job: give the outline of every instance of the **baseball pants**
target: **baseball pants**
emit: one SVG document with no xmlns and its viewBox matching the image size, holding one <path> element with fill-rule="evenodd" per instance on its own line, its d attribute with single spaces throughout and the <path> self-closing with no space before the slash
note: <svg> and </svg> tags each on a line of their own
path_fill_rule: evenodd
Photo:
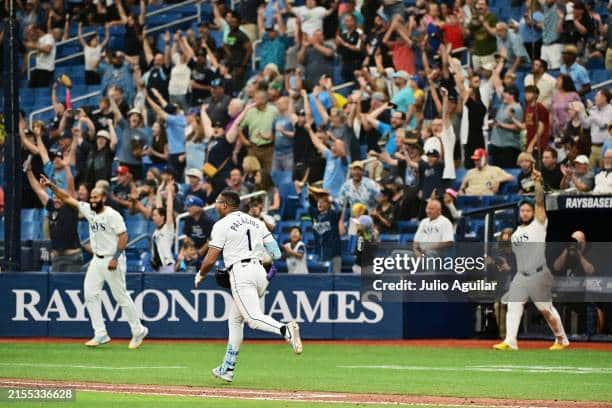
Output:
<svg viewBox="0 0 612 408">
<path fill-rule="evenodd" d="M 84 293 L 87 311 L 88 311 L 93 329 L 96 337 L 107 335 L 107 331 L 105 325 L 102 313 L 102 302 L 101 295 L 104 283 L 107 283 L 117 304 L 121 307 L 123 314 L 127 319 L 133 336 L 140 334 L 143 328 L 134 303 L 127 290 L 126 285 L 126 258 L 124 253 L 118 260 L 118 268 L 112 271 L 108 269 L 108 265 L 113 256 L 107 256 L 100 258 L 94 255 L 87 271 L 84 282 Z"/>
<path fill-rule="evenodd" d="M 542 271 L 526 276 L 520 273 L 516 274 L 511 283 L 508 291 L 502 298 L 502 303 L 507 303 L 508 307 L 506 318 L 506 334 L 505 343 L 515 347 L 517 346 L 517 336 L 524 309 L 524 303 L 531 299 L 536 307 L 544 317 L 556 338 L 562 338 L 566 339 L 566 334 L 559 314 L 552 302 L 552 297 L 551 292 L 553 281 L 553 277 L 548 268 L 544 267 Z"/>
</svg>

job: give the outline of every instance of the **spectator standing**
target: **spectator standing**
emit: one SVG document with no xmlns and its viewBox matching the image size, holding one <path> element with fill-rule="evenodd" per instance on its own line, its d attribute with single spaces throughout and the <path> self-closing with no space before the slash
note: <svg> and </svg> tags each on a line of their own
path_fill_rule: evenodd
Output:
<svg viewBox="0 0 612 408">
<path fill-rule="evenodd" d="M 470 169 L 474 167 L 474 162 L 470 159 L 470 155 L 476 150 L 485 148 L 485 143 L 483 129 L 485 118 L 487 114 L 487 108 L 481 99 L 479 87 L 471 86 L 465 88 L 463 95 L 463 102 L 467 110 L 467 114 L 463 120 L 467 119 L 467 139 L 464 146 L 465 168 Z"/>
<path fill-rule="evenodd" d="M 563 133 L 569 121 L 569 107 L 572 102 L 580 101 L 580 97 L 577 92 L 573 82 L 570 76 L 562 73 L 557 79 L 556 93 L 553 95 L 552 102 L 552 135 L 556 137 Z"/>
<path fill-rule="evenodd" d="M 128 103 L 132 102 L 134 98 L 136 89 L 133 78 L 132 72 L 129 65 L 125 61 L 125 54 L 120 51 L 116 51 L 111 54 L 107 54 L 108 61 L 102 61 L 98 67 L 98 71 L 101 77 L 101 83 L 102 91 L 105 95 L 111 86 L 117 86 L 123 90 L 126 99 Z"/>
<path fill-rule="evenodd" d="M 547 147 L 543 149 L 542 158 L 542 166 L 541 170 L 544 188 L 548 190 L 559 190 L 561 181 L 563 177 L 560 166 L 557 162 L 558 155 L 556 150 L 551 147 Z"/>
<path fill-rule="evenodd" d="M 102 59 L 102 53 L 108 44 L 110 36 L 109 35 L 109 25 L 105 23 L 105 35 L 103 41 L 100 42 L 97 33 L 91 36 L 88 41 L 85 41 L 82 32 L 82 23 L 79 21 L 78 30 L 78 34 L 79 40 L 83 48 L 85 67 L 85 83 L 88 85 L 97 85 L 101 83 L 101 78 L 98 71 L 98 67 Z"/>
<path fill-rule="evenodd" d="M 225 66 L 227 67 L 232 78 L 232 86 L 233 90 L 237 90 L 241 89 L 246 81 L 247 68 L 249 65 L 252 53 L 252 45 L 250 40 L 244 32 L 240 30 L 240 25 L 241 21 L 240 16 L 236 13 L 230 10 L 228 21 L 229 31 L 225 37 L 223 47 L 225 55 Z"/>
<path fill-rule="evenodd" d="M 340 223 L 343 225 L 341 218 L 341 212 L 337 205 L 332 203 L 330 196 L 326 192 L 309 188 L 309 195 L 310 203 L 309 212 L 313 221 L 313 230 L 315 237 L 317 247 L 316 252 L 321 261 L 328 261 L 332 263 L 334 273 L 340 273 L 342 262 L 341 256 Z M 314 193 L 318 193 L 316 197 Z"/>
<path fill-rule="evenodd" d="M 526 152 L 522 152 L 519 156 L 517 160 L 517 164 L 521 171 L 520 172 L 518 178 L 519 189 L 519 193 L 524 195 L 528 194 L 531 195 L 535 193 L 535 182 L 533 177 L 533 173 L 535 161 L 531 153 Z"/>
<path fill-rule="evenodd" d="M 191 80 L 191 70 L 188 63 L 193 59 L 193 51 L 179 30 L 175 32 L 170 53 L 171 63 L 171 67 L 168 84 L 168 89 L 169 101 L 178 105 L 183 111 L 187 111 L 189 107 L 188 96 Z M 207 44 L 204 40 L 203 44 Z"/>
<path fill-rule="evenodd" d="M 523 43 L 520 36 L 512 30 L 509 29 L 507 23 L 500 22 L 496 24 L 497 44 L 498 52 L 505 58 L 505 65 L 511 72 L 515 72 L 518 68 L 526 68 L 532 62 Z"/>
<path fill-rule="evenodd" d="M 332 77 L 333 71 L 333 64 L 334 50 L 324 43 L 323 31 L 317 30 L 309 37 L 304 39 L 301 44 L 297 56 L 298 63 L 304 65 L 304 75 L 308 87 L 312 87 L 318 83 L 320 78 L 324 76 Z"/>
<path fill-rule="evenodd" d="M 240 139 L 243 145 L 249 147 L 248 154 L 257 157 L 266 173 L 271 171 L 274 148 L 273 132 L 273 125 L 278 116 L 278 111 L 276 107 L 269 103 L 266 91 L 262 90 L 258 90 L 255 95 L 255 107 L 247 112 L 240 124 Z M 249 137 L 248 140 L 243 133 L 243 129 L 247 129 Z"/>
<path fill-rule="evenodd" d="M 274 19 L 276 23 L 268 24 L 264 22 L 264 9 L 260 7 L 259 18 L 259 34 L 261 41 L 258 46 L 260 56 L 260 66 L 264 67 L 271 63 L 275 64 L 282 73 L 285 69 L 286 53 L 289 46 L 289 39 L 286 34 L 286 29 L 284 21 L 278 10 L 275 12 Z"/>
<path fill-rule="evenodd" d="M 209 184 L 203 182 L 203 176 L 202 171 L 197 168 L 190 168 L 185 172 L 188 183 L 185 193 L 186 196 L 192 195 L 201 199 L 203 203 L 207 203 L 211 188 Z"/>
<path fill-rule="evenodd" d="M 385 234 L 394 233 L 396 230 L 395 216 L 396 217 L 397 210 L 392 200 L 394 195 L 393 191 L 384 188 L 379 194 L 377 198 L 377 204 L 375 208 L 370 211 L 370 215 L 376 227 L 377 231 L 381 234 Z"/>
<path fill-rule="evenodd" d="M 222 78 L 215 78 L 210 83 L 210 88 L 211 90 L 210 94 L 203 102 L 212 123 L 216 123 L 220 124 L 224 127 L 227 125 L 230 119 L 228 108 L 232 98 L 225 93 L 225 84 Z"/>
<path fill-rule="evenodd" d="M 307 274 L 308 272 L 307 257 L 306 246 L 302 240 L 302 235 L 300 227 L 295 226 L 290 229 L 289 234 L 289 242 L 285 243 L 281 248 L 283 250 L 287 264 L 288 272 L 290 274 Z"/>
<path fill-rule="evenodd" d="M 47 28 L 43 25 L 39 25 L 34 28 L 34 37 L 32 41 L 26 41 L 24 44 L 27 49 L 36 53 L 36 60 L 34 69 L 30 72 L 30 87 L 49 87 L 53 81 L 55 67 L 56 43 L 52 34 L 47 32 Z"/>
<path fill-rule="evenodd" d="M 189 238 L 194 244 L 199 256 L 204 257 L 208 248 L 208 242 L 210 238 L 213 222 L 203 209 L 205 202 L 195 195 L 188 195 L 185 200 L 185 207 L 189 215 L 185 218 L 184 231 L 185 236 Z"/>
<path fill-rule="evenodd" d="M 176 173 L 176 177 L 182 181 L 186 162 L 185 151 L 185 130 L 187 123 L 184 113 L 176 104 L 169 104 L 154 87 L 151 91 L 161 105 L 161 107 L 147 95 L 147 101 L 159 118 L 166 122 L 166 129 L 168 141 L 168 164 L 173 167 Z"/>
<path fill-rule="evenodd" d="M 586 94 L 590 92 L 591 88 L 590 80 L 587 69 L 576 62 L 578 51 L 575 45 L 568 45 L 563 49 L 562 56 L 563 63 L 561 66 L 560 70 L 562 74 L 566 74 L 570 76 L 576 90 L 580 96 L 586 96 Z"/>
<path fill-rule="evenodd" d="M 595 177 L 595 186 L 593 190 L 593 194 L 612 194 L 612 150 L 607 150 L 603 158 L 603 165 L 601 170 Z"/>
<path fill-rule="evenodd" d="M 533 86 L 529 86 L 525 88 L 525 101 L 526 105 L 523 120 L 520 124 L 515 116 L 514 124 L 519 124 L 520 127 L 526 129 L 527 143 L 526 151 L 535 155 L 543 150 L 548 145 L 550 136 L 550 116 L 548 111 L 545 106 L 538 101 L 539 91 L 537 87 Z"/>
<path fill-rule="evenodd" d="M 45 190 L 35 178 L 31 168 L 27 169 L 27 178 L 32 189 L 48 213 L 49 226 L 49 230 L 51 241 L 51 248 L 52 272 L 80 272 L 83 265 L 83 259 L 80 241 L 77 230 L 79 219 L 79 214 L 77 210 L 65 204 L 56 197 L 51 199 Z M 72 194 L 74 194 L 74 185 L 72 188 Z"/>
<path fill-rule="evenodd" d="M 391 50 L 393 65 L 396 71 L 404 71 L 412 74 L 416 74 L 415 57 L 413 49 L 414 43 L 411 37 L 411 33 L 417 23 L 412 18 L 407 28 L 405 27 L 403 21 L 398 15 L 394 15 L 391 23 L 382 40 L 384 45 Z M 397 36 L 395 40 L 391 40 L 392 36 L 395 32 Z"/>
<path fill-rule="evenodd" d="M 543 10 L 544 17 L 543 22 L 542 38 L 541 59 L 547 62 L 549 68 L 555 70 L 560 68 L 561 64 L 561 53 L 563 50 L 563 45 L 560 38 L 563 30 L 564 17 L 559 8 L 566 6 L 557 0 L 540 0 Z"/>
<path fill-rule="evenodd" d="M 133 180 L 133 176 L 130 172 L 129 167 L 122 165 L 117 168 L 117 179 L 116 183 L 113 183 L 112 189 L 111 200 L 123 210 L 131 208 L 130 196 L 136 195 L 137 193 L 136 186 Z"/>
<path fill-rule="evenodd" d="M 584 121 L 584 127 L 590 129 L 591 139 L 590 164 L 591 168 L 601 167 L 602 149 L 604 142 L 608 137 L 608 129 L 609 125 L 612 121 L 612 105 L 610 104 L 611 94 L 609 90 L 605 89 L 599 89 L 595 96 L 595 104 L 588 109 L 588 116 Z"/>
<path fill-rule="evenodd" d="M 280 171 L 293 171 L 294 157 L 293 153 L 295 132 L 290 114 L 288 97 L 282 97 L 277 100 L 276 106 L 278 111 L 278 116 L 275 121 L 273 126 L 274 130 L 274 141 L 273 160 L 271 168 L 271 172 Z"/>
<path fill-rule="evenodd" d="M 361 68 L 363 59 L 363 34 L 362 30 L 358 28 L 354 15 L 350 14 L 345 14 L 343 18 L 344 27 L 335 38 L 337 53 L 341 56 L 342 64 L 341 74 L 344 82 L 355 81 L 354 72 Z"/>
<path fill-rule="evenodd" d="M 364 204 L 368 208 L 374 208 L 376 204 L 376 199 L 380 192 L 380 187 L 374 180 L 364 176 L 364 164 L 360 161 L 356 161 L 350 164 L 350 168 L 351 178 L 345 181 L 340 190 L 338 200 L 341 204 L 343 209 L 347 208 L 352 208 L 355 204 L 360 203 Z"/>
<path fill-rule="evenodd" d="M 110 181 L 112 174 L 112 164 L 115 150 L 117 143 L 117 137 L 115 133 L 114 126 L 111 121 L 109 128 L 111 131 L 101 130 L 96 133 L 95 146 L 90 149 L 87 156 L 86 165 L 86 174 L 80 176 L 91 189 L 99 179 Z"/>
<path fill-rule="evenodd" d="M 328 16 L 329 16 L 335 12 L 339 2 L 334 0 L 333 6 L 326 10 L 324 7 L 317 6 L 317 0 L 306 0 L 305 5 L 297 7 L 291 7 L 287 4 L 288 11 L 296 16 L 300 21 L 302 31 L 310 37 L 314 35 L 316 31 L 321 31 L 322 36 L 323 24 L 323 19 Z"/>
<path fill-rule="evenodd" d="M 474 38 L 474 53 L 472 62 L 474 71 L 478 71 L 485 63 L 495 63 L 494 55 L 497 49 L 496 30 L 496 25 L 498 21 L 497 17 L 489 11 L 488 0 L 477 0 L 475 13 L 473 14 L 468 27 Z"/>
<path fill-rule="evenodd" d="M 132 109 L 128 112 L 127 121 L 123 119 L 121 114 L 115 103 L 111 101 L 111 108 L 114 114 L 115 121 L 119 124 L 120 136 L 118 144 L 119 148 L 117 152 L 117 157 L 121 165 L 126 165 L 136 180 L 142 180 L 142 167 L 143 147 L 146 145 L 151 146 L 150 128 L 144 127 L 144 118 L 140 111 Z"/>
<path fill-rule="evenodd" d="M 521 150 L 520 139 L 520 127 L 514 123 L 514 118 L 523 118 L 523 110 L 519 102 L 519 90 L 514 86 L 508 86 L 504 89 L 503 96 L 503 102 L 497 111 L 494 125 L 491 137 L 491 144 L 490 148 L 492 159 L 492 164 L 504 168 L 508 168 L 515 167 L 517 158 Z"/>
<path fill-rule="evenodd" d="M 542 7 L 538 0 L 526 0 L 526 10 L 519 23 L 519 34 L 528 55 L 534 59 L 540 59 L 541 53 L 543 29 L 544 15 L 542 12 Z"/>
<path fill-rule="evenodd" d="M 316 148 L 326 161 L 323 179 L 323 189 L 327 191 L 333 196 L 338 196 L 343 185 L 347 169 L 346 152 L 344 142 L 338 139 L 332 139 L 330 149 L 321 138 L 330 136 L 325 135 L 320 132 L 314 132 L 309 125 L 308 130 L 313 146 Z"/>
<path fill-rule="evenodd" d="M 524 86 L 536 86 L 539 92 L 538 101 L 543 104 L 546 108 L 550 110 L 552 103 L 552 97 L 556 87 L 556 79 L 551 75 L 547 73 L 548 69 L 548 63 L 542 59 L 534 59 L 532 62 L 532 72 L 525 77 L 524 82 Z"/>
<path fill-rule="evenodd" d="M 175 261 L 173 253 L 173 249 L 175 233 L 174 206 L 174 197 L 175 185 L 168 185 L 166 191 L 166 203 L 165 207 L 158 207 L 153 211 L 152 220 L 156 227 L 152 237 L 152 266 L 158 272 L 167 273 L 174 272 L 175 268 Z"/>
<path fill-rule="evenodd" d="M 487 154 L 485 149 L 476 149 L 471 157 L 475 166 L 467 172 L 462 182 L 460 189 L 460 193 L 468 195 L 495 195 L 499 190 L 500 185 L 505 182 L 512 181 L 514 177 L 497 166 L 489 165 L 487 159 Z"/>
<path fill-rule="evenodd" d="M 417 257 L 423 255 L 432 256 L 441 254 L 447 249 L 451 247 L 454 241 L 454 229 L 450 220 L 442 215 L 442 205 L 440 201 L 432 198 L 428 202 L 425 210 L 428 217 L 421 220 L 414 238 L 413 249 Z"/>
</svg>

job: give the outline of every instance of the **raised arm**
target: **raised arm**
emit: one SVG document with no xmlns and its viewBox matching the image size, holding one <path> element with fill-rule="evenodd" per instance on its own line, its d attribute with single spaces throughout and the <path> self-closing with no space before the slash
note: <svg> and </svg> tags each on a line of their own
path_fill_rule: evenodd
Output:
<svg viewBox="0 0 612 408">
<path fill-rule="evenodd" d="M 138 22 L 140 25 L 144 27 L 146 22 L 146 5 L 145 0 L 140 0 L 139 14 L 138 18 Z"/>
<path fill-rule="evenodd" d="M 78 201 L 73 197 L 66 191 L 58 187 L 45 176 L 41 174 L 40 184 L 42 187 L 51 189 L 51 190 L 59 200 L 60 200 L 64 203 L 78 210 Z"/>
<path fill-rule="evenodd" d="M 329 150 L 328 149 L 327 147 L 312 130 L 312 126 L 307 126 L 307 130 L 308 132 L 313 145 L 321 154 L 325 154 L 325 152 Z"/>
<path fill-rule="evenodd" d="M 42 140 L 42 136 L 40 133 L 36 133 L 35 138 L 36 136 L 36 145 L 38 149 L 39 153 L 40 156 L 43 163 L 44 164 L 48 163 L 50 160 L 47 149 Z"/>
<path fill-rule="evenodd" d="M 149 41 L 145 38 L 143 42 L 143 49 L 145 60 L 147 65 L 151 64 L 152 61 L 154 57 Z"/>
<path fill-rule="evenodd" d="M 44 188 L 42 188 L 40 184 L 36 179 L 30 167 L 26 173 L 30 185 L 40 201 L 45 207 L 49 199 L 48 195 Z"/>
<path fill-rule="evenodd" d="M 110 142 L 109 146 L 110 150 L 114 152 L 118 143 L 118 140 L 115 127 L 116 125 L 114 121 L 113 120 L 109 120 L 108 126 L 110 138 Z"/>
<path fill-rule="evenodd" d="M 175 228 L 174 213 L 174 206 L 175 188 L 174 184 L 169 184 L 166 193 L 166 223 L 174 229 Z"/>
<path fill-rule="evenodd" d="M 110 39 L 110 34 L 109 30 L 110 26 L 109 23 L 105 23 L 104 28 L 105 28 L 104 32 L 105 30 L 104 38 L 101 44 L 100 43 L 101 49 L 103 49 L 107 46 Z"/>
<path fill-rule="evenodd" d="M 121 0 L 116 0 L 115 2 L 120 19 L 122 23 L 122 24 L 126 24 L 128 18 Z"/>
<path fill-rule="evenodd" d="M 241 123 L 248 111 L 254 108 L 255 104 L 251 102 L 251 104 L 245 106 L 245 107 L 234 121 L 228 130 L 226 134 L 226 139 L 229 144 L 234 144 L 238 136 L 240 123 Z M 210 125 L 210 120 L 205 110 L 204 113 L 208 119 Z M 204 124 L 204 118 L 203 120 L 203 126 Z M 211 129 L 212 132 L 212 126 Z"/>
<path fill-rule="evenodd" d="M 78 29 L 77 33 L 79 41 L 82 47 L 84 48 L 88 46 L 83 37 L 82 28 L 83 25 L 82 22 L 79 22 L 78 25 Z"/>
<path fill-rule="evenodd" d="M 442 107 L 442 112 L 443 128 L 446 129 L 450 127 L 451 126 L 450 121 L 450 117 L 448 105 L 449 103 L 449 98 L 448 91 L 445 87 L 441 87 L 440 90 L 440 94 L 441 92 L 443 98 Z"/>
<path fill-rule="evenodd" d="M 147 101 L 153 110 L 154 110 L 158 117 L 164 120 L 167 120 L 168 116 L 168 115 L 152 98 L 148 95 L 147 94 L 146 99 Z"/>
<path fill-rule="evenodd" d="M 535 187 L 535 217 L 541 224 L 545 223 L 547 218 L 545 204 L 545 199 L 543 187 L 542 182 L 542 173 L 534 169 L 532 172 L 532 176 L 534 181 Z"/>
</svg>

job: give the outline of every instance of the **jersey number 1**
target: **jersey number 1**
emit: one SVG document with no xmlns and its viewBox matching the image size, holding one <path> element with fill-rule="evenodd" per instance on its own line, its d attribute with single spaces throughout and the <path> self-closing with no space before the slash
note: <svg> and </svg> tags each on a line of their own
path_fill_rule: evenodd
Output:
<svg viewBox="0 0 612 408">
<path fill-rule="evenodd" d="M 247 229 L 247 233 L 246 233 L 248 241 L 248 247 L 249 251 L 252 251 L 251 238 L 250 229 Z"/>
</svg>

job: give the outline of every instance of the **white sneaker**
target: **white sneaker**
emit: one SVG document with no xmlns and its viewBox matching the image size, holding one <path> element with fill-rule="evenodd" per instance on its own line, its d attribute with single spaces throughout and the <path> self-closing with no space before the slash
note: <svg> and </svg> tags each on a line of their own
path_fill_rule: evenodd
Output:
<svg viewBox="0 0 612 408">
<path fill-rule="evenodd" d="M 219 366 L 211 370 L 213 376 L 217 378 L 221 379 L 227 382 L 232 382 L 234 373 L 233 370 L 228 370 L 224 372 L 221 371 L 221 366 Z"/>
<path fill-rule="evenodd" d="M 142 343 L 144 339 L 148 334 L 149 332 L 147 328 L 143 326 L 143 330 L 142 331 L 139 335 L 132 337 L 128 347 L 130 349 L 137 349 Z"/>
<path fill-rule="evenodd" d="M 107 335 L 102 335 L 104 336 L 95 336 L 84 344 L 87 346 L 90 347 L 96 347 L 110 342 L 111 338 Z"/>
<path fill-rule="evenodd" d="M 299 330 L 299 325 L 295 322 L 291 322 L 286 325 L 286 339 L 290 344 L 292 346 L 293 350 L 296 354 L 302 354 L 303 348 Z"/>
</svg>

